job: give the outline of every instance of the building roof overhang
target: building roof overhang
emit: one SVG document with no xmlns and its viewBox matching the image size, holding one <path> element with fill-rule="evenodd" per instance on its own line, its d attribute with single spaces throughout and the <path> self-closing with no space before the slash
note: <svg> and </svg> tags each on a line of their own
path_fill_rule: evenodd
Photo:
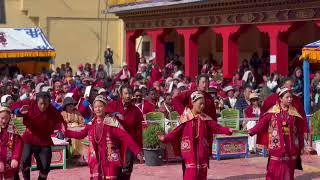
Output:
<svg viewBox="0 0 320 180">
<path fill-rule="evenodd" d="M 179 1 L 181 3 L 172 4 L 168 0 L 165 4 L 162 0 L 162 4 L 157 6 L 151 3 L 143 5 L 141 4 L 138 8 L 124 9 L 117 11 L 113 8 L 113 12 L 124 21 L 126 30 L 144 29 L 165 28 L 187 27 L 202 26 L 230 25 L 272 23 L 313 20 L 320 20 L 320 0 L 301 0 L 297 1 L 287 0 L 217 0 Z M 104 13 L 109 13 L 111 9 L 107 9 Z"/>
<path fill-rule="evenodd" d="M 105 10 L 105 13 L 123 13 L 135 11 L 144 10 L 142 9 L 159 8 L 164 7 L 181 5 L 185 4 L 196 3 L 205 1 L 207 0 L 152 0 L 150 1 L 127 4 L 119 5 L 114 5 Z"/>
</svg>

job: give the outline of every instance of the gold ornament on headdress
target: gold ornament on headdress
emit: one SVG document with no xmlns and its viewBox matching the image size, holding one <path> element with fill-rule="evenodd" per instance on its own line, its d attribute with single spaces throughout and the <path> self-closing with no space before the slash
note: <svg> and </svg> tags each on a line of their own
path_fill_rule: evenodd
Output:
<svg viewBox="0 0 320 180">
<path fill-rule="evenodd" d="M 196 91 L 191 94 L 191 99 L 192 103 L 197 101 L 198 99 L 203 98 L 204 98 L 204 94 L 203 96 L 202 92 L 198 91 Z"/>
</svg>

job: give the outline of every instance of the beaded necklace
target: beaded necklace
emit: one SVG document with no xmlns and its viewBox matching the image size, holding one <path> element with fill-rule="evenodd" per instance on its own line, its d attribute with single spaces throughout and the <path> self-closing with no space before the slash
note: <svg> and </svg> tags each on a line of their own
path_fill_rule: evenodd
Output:
<svg viewBox="0 0 320 180">
<path fill-rule="evenodd" d="M 101 125 L 102 123 L 102 127 L 98 127 L 100 128 L 104 128 L 103 127 L 104 124 L 101 122 L 94 125 L 94 139 L 97 144 L 99 144 L 101 140 L 103 135 L 103 130 L 101 133 L 100 137 L 98 137 L 97 132 L 97 126 L 101 126 L 100 123 Z"/>
</svg>

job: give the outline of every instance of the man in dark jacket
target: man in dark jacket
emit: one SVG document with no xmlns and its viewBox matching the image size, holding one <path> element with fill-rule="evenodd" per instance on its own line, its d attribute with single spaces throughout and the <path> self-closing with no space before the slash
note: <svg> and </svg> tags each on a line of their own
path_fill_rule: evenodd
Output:
<svg viewBox="0 0 320 180">
<path fill-rule="evenodd" d="M 243 118 L 243 113 L 246 108 L 250 105 L 250 102 L 249 97 L 252 92 L 252 87 L 250 86 L 246 86 L 244 90 L 243 95 L 240 96 L 237 100 L 235 106 L 235 108 L 239 110 L 240 119 L 241 118 Z"/>
<path fill-rule="evenodd" d="M 113 58 L 113 50 L 112 52 L 111 48 L 108 47 L 105 51 L 104 54 L 106 68 L 107 76 L 110 77 L 112 76 L 112 72 Z"/>
</svg>

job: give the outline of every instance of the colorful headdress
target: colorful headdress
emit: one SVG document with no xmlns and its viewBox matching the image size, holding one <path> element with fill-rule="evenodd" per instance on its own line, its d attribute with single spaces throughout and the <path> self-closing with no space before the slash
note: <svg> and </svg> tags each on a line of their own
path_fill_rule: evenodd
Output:
<svg viewBox="0 0 320 180">
<path fill-rule="evenodd" d="M 204 96 L 201 91 L 196 91 L 191 94 L 191 99 L 192 103 L 197 101 L 199 99 L 204 98 Z"/>
<path fill-rule="evenodd" d="M 4 106 L 0 106 L 0 112 L 8 112 L 10 115 L 11 111 L 10 108 Z"/>
<path fill-rule="evenodd" d="M 280 96 L 288 92 L 293 91 L 291 89 L 287 88 L 281 88 L 278 92 L 279 97 Z"/>
<path fill-rule="evenodd" d="M 98 95 L 95 99 L 93 103 L 93 104 L 98 101 L 99 101 L 105 104 L 106 105 L 107 105 L 107 101 L 105 97 L 101 95 Z"/>
</svg>

